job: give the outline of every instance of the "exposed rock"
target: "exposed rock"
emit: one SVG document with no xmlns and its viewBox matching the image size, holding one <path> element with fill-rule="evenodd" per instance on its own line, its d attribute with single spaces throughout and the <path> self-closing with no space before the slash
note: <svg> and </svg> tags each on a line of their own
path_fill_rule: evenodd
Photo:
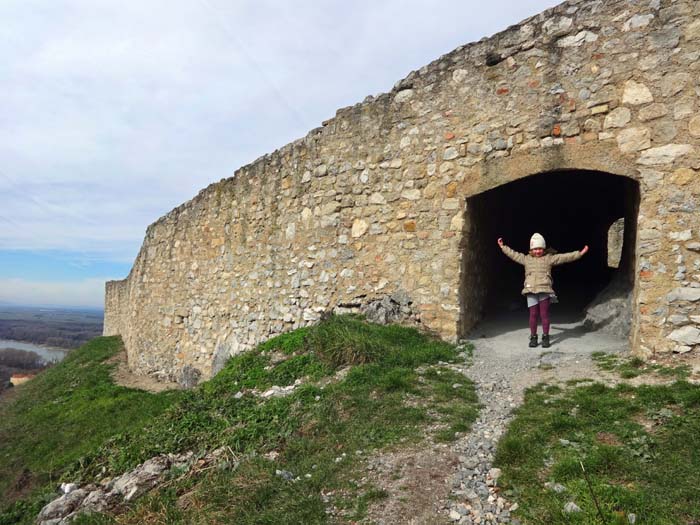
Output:
<svg viewBox="0 0 700 525">
<path fill-rule="evenodd" d="M 694 137 L 700 137 L 700 116 L 696 116 L 690 120 L 688 125 L 689 133 Z"/>
<path fill-rule="evenodd" d="M 673 163 L 677 158 L 686 155 L 692 151 L 692 146 L 683 144 L 667 144 L 669 145 L 649 149 L 643 152 L 637 163 L 645 165 L 660 165 Z"/>
<path fill-rule="evenodd" d="M 154 457 L 116 478 L 104 481 L 101 486 L 89 485 L 74 490 L 52 501 L 41 510 L 37 518 L 37 525 L 66 525 L 81 513 L 98 512 L 107 513 L 149 491 L 163 482 L 168 471 L 172 468 L 181 468 L 190 467 L 193 456 L 192 451 L 181 454 L 167 454 Z M 217 449 L 207 454 L 199 460 L 199 465 L 204 466 L 221 460 L 225 455 L 224 449 Z M 237 467 L 238 463 L 233 463 L 232 468 Z"/>
<path fill-rule="evenodd" d="M 60 519 L 73 513 L 82 503 L 88 494 L 88 491 L 84 489 L 76 489 L 62 496 L 46 505 L 40 512 L 37 518 L 37 523 L 42 524 L 50 520 Z"/>
<path fill-rule="evenodd" d="M 399 291 L 389 296 L 386 296 L 368 303 L 361 308 L 361 312 L 365 315 L 368 321 L 381 324 L 399 323 L 408 319 L 413 315 L 412 304 L 412 300 L 405 292 Z"/>
<path fill-rule="evenodd" d="M 414 95 L 414 91 L 411 89 L 406 89 L 398 92 L 394 99 L 396 103 L 401 103 L 406 102 L 412 99 Z"/>
<path fill-rule="evenodd" d="M 367 222 L 361 219 L 355 219 L 352 226 L 351 234 L 353 238 L 358 238 L 365 234 L 368 230 L 369 226 Z"/>
<path fill-rule="evenodd" d="M 682 91 L 686 86 L 690 80 L 690 74 L 683 72 L 678 73 L 671 73 L 664 76 L 661 83 L 661 92 L 663 97 L 670 97 Z"/>
<path fill-rule="evenodd" d="M 646 27 L 653 20 L 654 16 L 653 14 L 647 14 L 645 15 L 636 15 L 631 18 L 623 25 L 622 30 L 626 32 L 637 29 Z"/>
<path fill-rule="evenodd" d="M 700 20 L 695 20 L 688 25 L 685 30 L 684 35 L 685 39 L 690 41 L 693 40 L 700 39 Z"/>
<path fill-rule="evenodd" d="M 645 84 L 639 83 L 633 80 L 630 80 L 625 83 L 622 100 L 623 104 L 638 105 L 645 104 L 653 102 L 653 97 L 649 89 Z"/>
<path fill-rule="evenodd" d="M 582 511 L 582 510 L 576 503 L 572 502 L 568 502 L 564 507 L 564 512 L 568 514 L 571 513 L 578 513 Z"/>
<path fill-rule="evenodd" d="M 586 316 L 583 325 L 590 330 L 597 330 L 623 337 L 629 336 L 631 327 L 632 315 L 632 294 L 631 285 L 617 279 L 607 286 L 585 309 Z"/>
<path fill-rule="evenodd" d="M 198 369 L 187 364 L 183 369 L 180 377 L 178 383 L 181 387 L 187 389 L 192 388 L 198 384 L 201 376 L 201 371 Z"/>
<path fill-rule="evenodd" d="M 589 31 L 581 31 L 575 35 L 571 36 L 564 37 L 557 42 L 557 45 L 564 48 L 569 47 L 577 47 L 582 45 L 586 43 L 590 43 L 594 42 L 598 40 L 598 35 Z"/>
<path fill-rule="evenodd" d="M 148 460 L 132 471 L 128 472 L 117 478 L 108 487 L 122 495 L 125 501 L 129 501 L 139 496 L 156 485 L 163 472 L 170 468 L 170 458 L 167 456 L 158 456 Z"/>
<path fill-rule="evenodd" d="M 669 339 L 678 343 L 689 346 L 700 345 L 700 329 L 694 326 L 686 325 L 671 332 L 667 337 Z"/>
<path fill-rule="evenodd" d="M 683 186 L 691 182 L 696 179 L 696 174 L 694 170 L 687 168 L 679 168 L 678 170 L 674 171 L 670 178 L 670 182 L 679 186 Z"/>
<path fill-rule="evenodd" d="M 613 128 L 619 128 L 623 127 L 629 123 L 631 119 L 631 112 L 628 108 L 624 107 L 620 107 L 615 109 L 606 116 L 604 123 L 604 129 Z"/>
<path fill-rule="evenodd" d="M 695 302 L 700 300 L 700 288 L 683 287 L 672 290 L 669 294 L 666 295 L 667 302 L 671 303 L 680 301 L 684 301 Z"/>
<path fill-rule="evenodd" d="M 644 107 L 639 112 L 638 117 L 641 122 L 645 122 L 660 118 L 668 114 L 668 109 L 666 105 L 662 103 L 654 103 Z"/>
<path fill-rule="evenodd" d="M 568 17 L 555 17 L 547 20 L 543 25 L 543 29 L 547 35 L 554 37 L 558 37 L 566 35 L 572 29 L 573 19 Z"/>
<path fill-rule="evenodd" d="M 452 160 L 458 157 L 460 155 L 459 154 L 458 150 L 454 147 L 449 147 L 444 151 L 443 155 L 443 159 L 446 160 Z"/>
<path fill-rule="evenodd" d="M 690 352 L 693 348 L 691 346 L 681 345 L 677 345 L 673 350 L 674 353 L 683 354 Z"/>
<path fill-rule="evenodd" d="M 649 130 L 646 128 L 629 128 L 623 130 L 618 134 L 617 139 L 618 146 L 622 152 L 627 153 L 643 150 L 651 147 L 651 142 Z"/>
</svg>

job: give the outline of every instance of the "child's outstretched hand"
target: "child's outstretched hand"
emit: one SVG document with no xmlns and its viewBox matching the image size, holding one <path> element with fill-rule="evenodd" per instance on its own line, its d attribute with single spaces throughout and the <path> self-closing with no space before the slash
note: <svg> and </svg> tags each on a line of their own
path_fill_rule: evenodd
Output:
<svg viewBox="0 0 700 525">
<path fill-rule="evenodd" d="M 585 245 L 583 249 L 580 251 L 581 255 L 585 255 L 588 251 L 589 249 L 588 245 Z"/>
<path fill-rule="evenodd" d="M 498 238 L 497 242 L 500 247 L 503 247 L 504 243 L 502 238 Z M 587 247 L 586 248 L 587 250 Z"/>
</svg>

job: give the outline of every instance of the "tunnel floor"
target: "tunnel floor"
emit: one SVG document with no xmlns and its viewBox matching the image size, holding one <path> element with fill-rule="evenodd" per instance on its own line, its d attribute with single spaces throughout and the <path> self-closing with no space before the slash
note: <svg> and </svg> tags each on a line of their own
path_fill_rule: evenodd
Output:
<svg viewBox="0 0 700 525">
<path fill-rule="evenodd" d="M 614 279 L 633 287 L 634 279 L 634 249 L 639 195 L 638 184 L 631 179 L 599 172 L 581 171 L 562 171 L 535 175 L 502 186 L 467 199 L 463 248 L 461 297 L 463 313 L 462 333 L 466 335 L 479 322 L 501 319 L 505 322 L 515 315 L 527 325 L 527 306 L 522 292 L 525 270 L 503 254 L 495 241 L 502 236 L 506 245 L 521 253 L 528 253 L 530 236 L 537 231 L 544 236 L 548 248 L 560 253 L 577 251 L 588 245 L 590 250 L 582 259 L 553 268 L 553 286 L 559 301 L 551 307 L 552 322 L 575 322 L 582 319 L 585 307 Z M 619 268 L 608 267 L 608 233 L 612 224 L 623 217 L 626 225 Z"/>
</svg>

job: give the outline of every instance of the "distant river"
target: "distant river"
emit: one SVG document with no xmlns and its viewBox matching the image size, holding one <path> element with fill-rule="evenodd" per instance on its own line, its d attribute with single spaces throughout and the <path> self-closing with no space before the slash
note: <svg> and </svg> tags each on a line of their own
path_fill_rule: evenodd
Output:
<svg viewBox="0 0 700 525">
<path fill-rule="evenodd" d="M 37 345 L 29 343 L 11 340 L 0 339 L 0 353 L 4 349 L 11 348 L 34 352 L 43 358 L 45 361 L 50 362 L 52 361 L 57 362 L 62 360 L 70 350 L 58 348 Z"/>
</svg>

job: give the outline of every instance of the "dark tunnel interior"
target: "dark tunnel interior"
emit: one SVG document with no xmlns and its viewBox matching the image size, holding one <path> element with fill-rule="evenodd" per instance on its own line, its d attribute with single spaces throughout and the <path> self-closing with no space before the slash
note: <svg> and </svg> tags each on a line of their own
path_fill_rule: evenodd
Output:
<svg viewBox="0 0 700 525">
<path fill-rule="evenodd" d="M 560 171 L 535 175 L 504 185 L 467 199 L 463 244 L 461 291 L 462 311 L 461 330 L 464 335 L 481 319 L 526 309 L 525 300 L 521 294 L 524 278 L 523 267 L 507 258 L 496 244 L 500 236 L 507 245 L 522 253 L 528 253 L 530 236 L 536 231 L 546 238 L 547 246 L 561 253 L 579 250 L 588 244 L 590 251 L 580 261 L 555 267 L 553 271 L 554 289 L 560 301 L 552 310 L 553 317 L 580 318 L 586 305 L 615 278 L 631 286 L 634 282 L 634 255 L 639 197 L 638 183 L 628 178 L 599 172 L 583 171 Z M 608 240 L 610 227 L 622 217 L 625 225 L 619 268 L 610 267 L 608 259 Z"/>
</svg>

